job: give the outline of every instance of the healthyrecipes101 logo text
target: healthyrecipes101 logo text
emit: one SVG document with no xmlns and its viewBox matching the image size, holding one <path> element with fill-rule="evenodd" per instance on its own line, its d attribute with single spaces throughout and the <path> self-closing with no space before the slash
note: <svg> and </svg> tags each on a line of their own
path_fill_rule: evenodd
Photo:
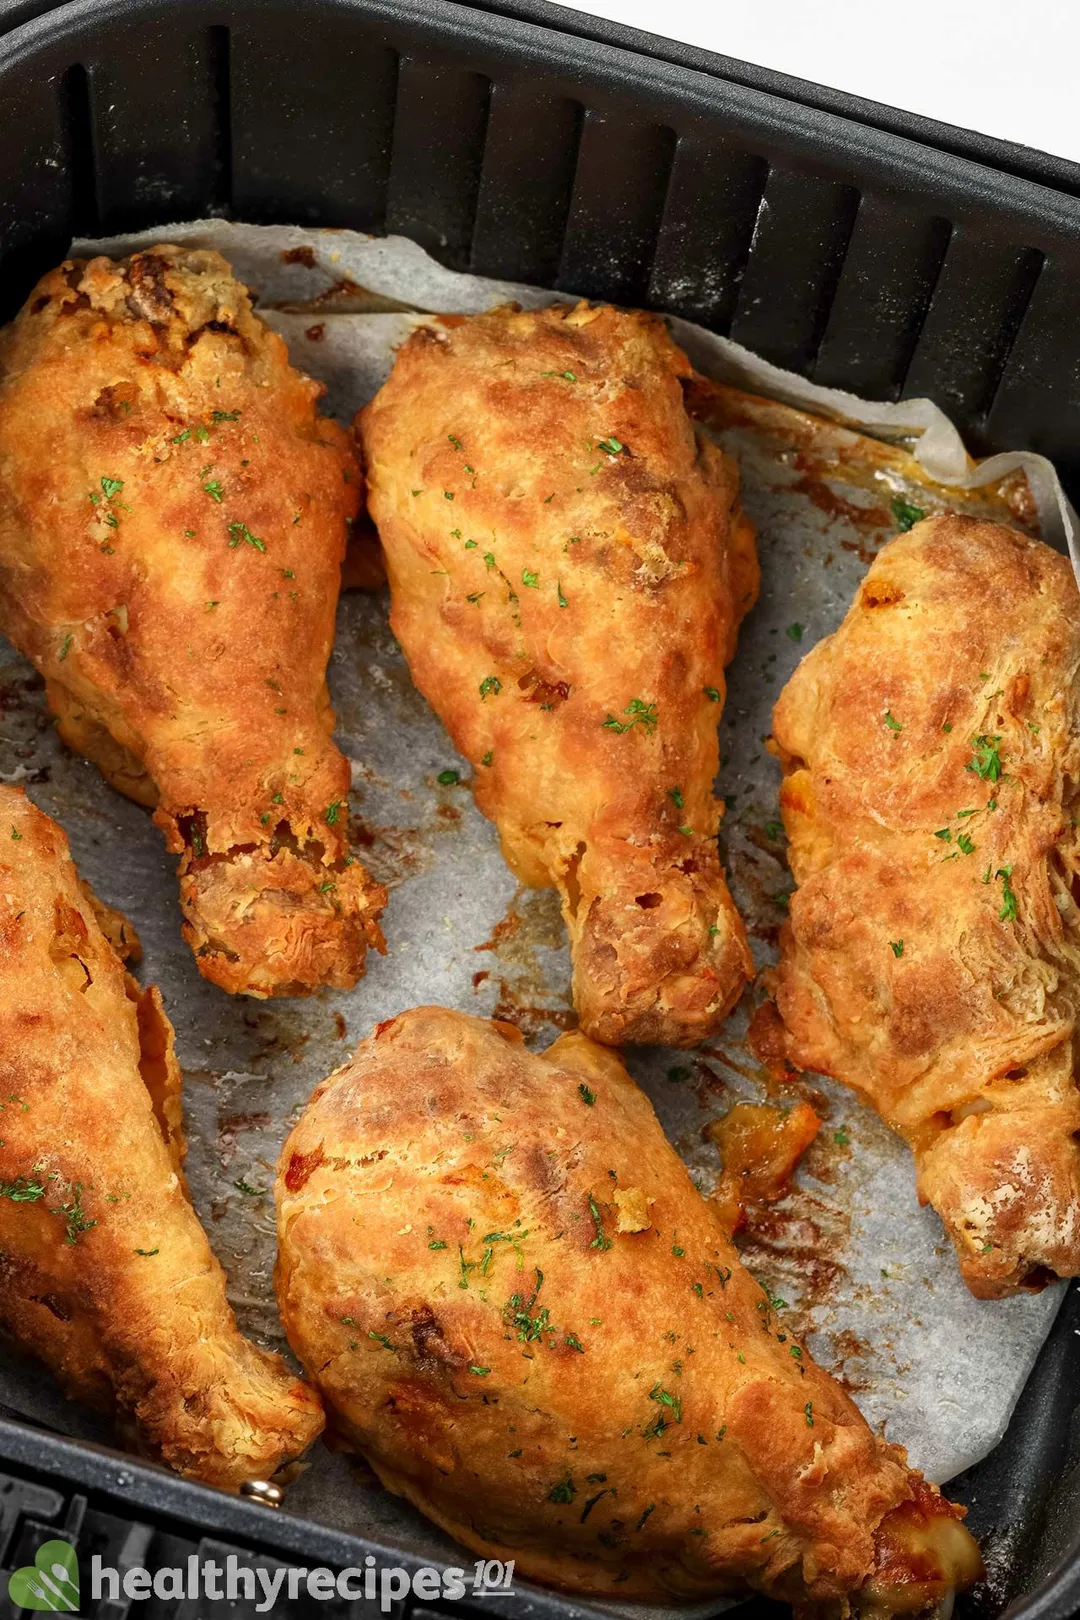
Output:
<svg viewBox="0 0 1080 1620">
<path fill-rule="evenodd" d="M 400 1566 L 379 1567 L 372 1555 L 365 1558 L 363 1567 L 350 1567 L 338 1572 L 326 1567 L 257 1567 L 243 1563 L 232 1553 L 221 1563 L 191 1555 L 184 1565 L 157 1569 L 131 1567 L 121 1572 L 94 1555 L 90 1566 L 89 1597 L 92 1602 L 183 1599 L 225 1603 L 250 1602 L 258 1613 L 269 1613 L 280 1599 L 296 1602 L 303 1594 L 315 1600 L 341 1599 L 377 1603 L 384 1614 L 411 1593 L 419 1601 L 481 1597 L 512 1588 L 515 1561 L 477 1560 L 472 1569 L 423 1566 L 412 1572 Z M 15 1571 L 7 1580 L 10 1601 L 27 1611 L 79 1613 L 80 1596 L 79 1570 L 75 1550 L 66 1542 L 51 1539 L 36 1552 L 34 1564 Z"/>
</svg>

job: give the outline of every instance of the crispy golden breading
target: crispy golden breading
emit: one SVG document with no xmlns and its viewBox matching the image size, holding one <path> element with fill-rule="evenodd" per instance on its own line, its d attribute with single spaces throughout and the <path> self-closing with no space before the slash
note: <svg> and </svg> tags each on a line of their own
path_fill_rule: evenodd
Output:
<svg viewBox="0 0 1080 1620">
<path fill-rule="evenodd" d="M 386 896 L 347 855 L 348 763 L 330 741 L 333 719 L 325 683 L 347 522 L 357 511 L 360 478 L 345 432 L 314 410 L 320 387 L 290 368 L 283 342 L 253 315 L 248 296 L 216 253 L 160 247 L 122 261 L 68 262 L 42 280 L 15 322 L 0 335 L 0 627 L 41 669 L 64 740 L 96 762 L 113 785 L 154 811 L 171 851 L 178 854 L 184 931 L 204 975 L 227 990 L 263 996 L 351 986 L 362 973 L 366 943 L 381 943 L 377 919 Z"/>
<path fill-rule="evenodd" d="M 380 1024 L 350 1062 L 319 1087 L 283 1149 L 278 1176 L 278 1297 L 291 1345 L 327 1400 L 343 1435 L 369 1459 L 381 1479 L 479 1554 L 516 1559 L 521 1574 L 586 1593 L 634 1598 L 699 1598 L 745 1581 L 787 1599 L 836 1597 L 862 1585 L 893 1539 L 889 1586 L 917 1578 L 904 1564 L 897 1509 L 919 1520 L 930 1553 L 919 1578 L 960 1578 L 977 1566 L 977 1553 L 949 1506 L 906 1467 L 902 1452 L 873 1435 L 850 1400 L 790 1337 L 769 1298 L 743 1268 L 712 1207 L 701 1197 L 617 1055 L 575 1032 L 535 1057 L 513 1027 L 429 1006 Z"/>
<path fill-rule="evenodd" d="M 224 1277 L 189 1201 L 181 1169 L 180 1073 L 174 1056 L 172 1030 L 155 988 L 141 992 L 102 933 L 58 827 L 30 804 L 21 790 L 0 786 L 0 1094 L 4 1098 L 0 1147 L 0 1326 L 47 1363 L 72 1396 L 111 1412 L 136 1444 L 183 1473 L 232 1490 L 251 1477 L 266 1477 L 304 1451 L 323 1426 L 318 1398 L 281 1361 L 242 1338 L 226 1298 Z"/>
<path fill-rule="evenodd" d="M 785 772 L 781 801 L 797 883 L 783 939 L 778 998 L 793 1061 L 839 1078 L 859 1091 L 907 1141 L 915 1154 L 920 1198 L 940 1212 L 972 1293 L 992 1298 L 1080 1271 L 1080 1110 L 1073 1055 L 1080 990 L 1080 848 L 1076 826 L 1080 748 L 1076 684 L 1080 657 L 1080 599 L 1068 559 L 1006 527 L 945 516 L 921 523 L 881 551 L 841 627 L 806 656 L 775 706 L 774 731 Z"/>
<path fill-rule="evenodd" d="M 695 431 L 684 409 L 681 384 L 690 368 L 657 317 L 582 304 L 523 313 L 508 308 L 414 334 L 399 353 L 391 378 L 359 419 L 368 475 L 370 507 L 383 542 L 392 594 L 391 622 L 417 683 L 474 767 L 476 803 L 497 824 L 506 860 L 524 883 L 559 887 L 574 956 L 574 1000 L 584 1029 L 598 1040 L 692 1045 L 711 1034 L 735 1002 L 752 968 L 745 933 L 725 883 L 715 838 L 722 809 L 712 794 L 718 760 L 717 729 L 737 624 L 756 597 L 758 575 L 752 530 L 739 510 L 735 466 Z"/>
</svg>

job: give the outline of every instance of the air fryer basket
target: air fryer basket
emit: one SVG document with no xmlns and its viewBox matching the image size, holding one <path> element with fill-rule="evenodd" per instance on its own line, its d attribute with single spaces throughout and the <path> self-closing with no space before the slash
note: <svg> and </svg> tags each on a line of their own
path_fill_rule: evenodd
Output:
<svg viewBox="0 0 1080 1620">
<path fill-rule="evenodd" d="M 36 276 L 61 258 L 71 239 L 215 214 L 266 223 L 302 223 L 408 234 L 449 266 L 679 312 L 821 382 L 882 398 L 929 394 L 954 417 L 977 452 L 1026 446 L 1052 456 L 1075 495 L 1080 484 L 1080 178 L 1069 166 L 751 69 L 730 63 L 526 0 L 472 7 L 434 0 L 0 0 L 0 318 L 16 310 Z M 179 1564 L 196 1547 L 246 1549 L 263 1562 L 358 1565 L 369 1550 L 408 1566 L 409 1557 L 172 1478 L 161 1471 L 0 1417 L 0 1569 L 17 1568 L 45 1536 L 60 1534 L 114 1562 Z M 1080 1387 L 1080 1297 L 1069 1294 L 1005 1439 L 990 1458 L 951 1485 L 985 1544 L 990 1578 L 957 1612 L 1061 1620 L 1080 1609 L 1080 1478 L 1075 1393 Z M 591 1612 L 569 1600 L 521 1587 L 495 1609 L 556 1620 Z M 203 1611 L 155 1603 L 154 1615 L 200 1616 Z M 743 1613 L 780 1613 L 757 1599 Z M 312 1607 L 330 1620 L 338 1604 Z"/>
</svg>

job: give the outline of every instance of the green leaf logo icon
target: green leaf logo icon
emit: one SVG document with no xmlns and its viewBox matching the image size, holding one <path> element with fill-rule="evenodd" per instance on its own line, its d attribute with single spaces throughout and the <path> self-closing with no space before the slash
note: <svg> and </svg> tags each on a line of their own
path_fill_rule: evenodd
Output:
<svg viewBox="0 0 1080 1620">
<path fill-rule="evenodd" d="M 66 1541 L 54 1539 L 46 1542 L 36 1551 L 34 1564 L 16 1570 L 8 1579 L 8 1596 L 15 1607 L 31 1611 L 77 1613 L 79 1605 L 79 1569 L 75 1549 Z"/>
</svg>

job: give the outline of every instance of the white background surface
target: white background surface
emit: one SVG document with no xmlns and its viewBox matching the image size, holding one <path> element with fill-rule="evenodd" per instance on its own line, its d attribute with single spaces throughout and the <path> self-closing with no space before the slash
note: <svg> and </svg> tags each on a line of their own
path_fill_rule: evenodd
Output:
<svg viewBox="0 0 1080 1620">
<path fill-rule="evenodd" d="M 1080 161 L 1080 95 L 1076 81 L 1080 56 L 1080 0 L 907 0 L 901 5 L 876 0 L 562 0 L 569 7 L 967 128 Z"/>
</svg>

